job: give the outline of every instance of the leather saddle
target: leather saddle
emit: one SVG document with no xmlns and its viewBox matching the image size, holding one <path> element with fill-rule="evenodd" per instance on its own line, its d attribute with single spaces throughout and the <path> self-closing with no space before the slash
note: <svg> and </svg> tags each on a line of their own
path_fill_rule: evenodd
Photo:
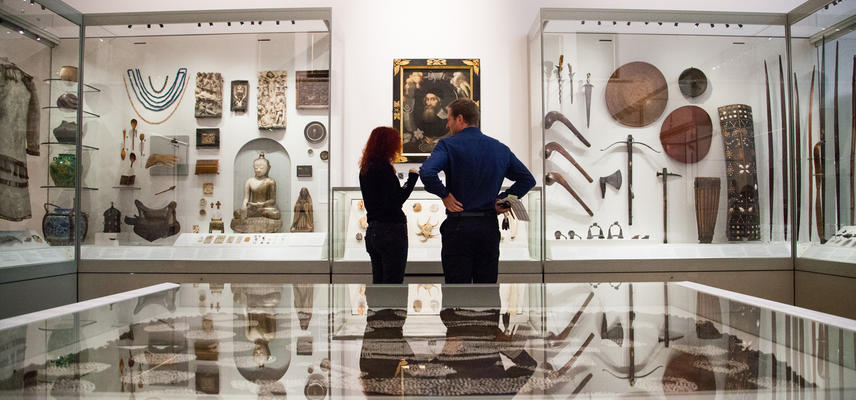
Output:
<svg viewBox="0 0 856 400">
<path fill-rule="evenodd" d="M 177 202 L 173 201 L 163 208 L 155 209 L 147 207 L 139 200 L 135 200 L 135 204 L 138 210 L 139 215 L 132 217 L 125 217 L 125 223 L 134 226 L 134 232 L 150 242 L 161 238 L 165 238 L 176 234 L 180 232 L 180 225 L 176 217 Z"/>
</svg>

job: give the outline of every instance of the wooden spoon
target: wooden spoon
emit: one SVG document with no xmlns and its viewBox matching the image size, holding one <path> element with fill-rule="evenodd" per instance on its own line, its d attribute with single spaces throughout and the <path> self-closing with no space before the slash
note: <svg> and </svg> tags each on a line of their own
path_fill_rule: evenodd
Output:
<svg viewBox="0 0 856 400">
<path fill-rule="evenodd" d="M 131 121 L 132 133 L 131 132 L 132 138 L 132 145 L 131 149 L 133 152 L 134 148 L 134 142 L 136 138 L 136 133 L 137 121 L 136 119 L 132 119 Z"/>
<path fill-rule="evenodd" d="M 134 152 L 131 152 L 130 154 L 130 158 L 131 168 L 133 168 L 133 165 L 137 158 Z"/>
<path fill-rule="evenodd" d="M 123 129 L 123 142 L 121 154 L 121 159 L 124 160 L 126 156 L 126 152 L 125 150 L 127 133 L 126 130 Z"/>
<path fill-rule="evenodd" d="M 141 149 L 140 152 L 141 152 L 140 156 L 143 157 L 144 155 L 143 145 L 144 145 L 145 134 L 144 133 L 140 133 L 140 138 L 141 146 L 140 144 Z"/>
</svg>

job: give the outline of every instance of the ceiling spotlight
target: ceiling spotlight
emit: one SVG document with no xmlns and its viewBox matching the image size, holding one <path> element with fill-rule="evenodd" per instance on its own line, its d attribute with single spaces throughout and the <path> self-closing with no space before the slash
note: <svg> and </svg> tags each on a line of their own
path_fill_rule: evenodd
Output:
<svg viewBox="0 0 856 400">
<path fill-rule="evenodd" d="M 597 24 L 600 25 L 601 25 L 601 21 L 598 21 Z"/>
<path fill-rule="evenodd" d="M 161 28 L 164 28 L 164 25 L 163 24 L 159 24 L 160 29 Z"/>
<path fill-rule="evenodd" d="M 741 28 L 743 27 L 743 24 L 738 24 L 738 27 Z"/>
<path fill-rule="evenodd" d="M 200 27 L 201 27 L 201 23 L 197 23 L 197 26 Z"/>
<path fill-rule="evenodd" d="M 255 21 L 251 21 L 251 25 L 255 25 Z"/>
<path fill-rule="evenodd" d="M 630 26 L 631 24 L 631 23 L 629 20 L 627 23 L 627 26 Z"/>
<path fill-rule="evenodd" d="M 262 21 L 259 21 L 258 24 L 261 25 L 262 25 Z"/>
<path fill-rule="evenodd" d="M 151 28 L 151 24 L 147 24 L 147 28 L 151 29 L 149 28 Z"/>
<path fill-rule="evenodd" d="M 227 26 L 231 26 L 231 22 L 227 22 Z"/>
<path fill-rule="evenodd" d="M 584 25 L 585 23 L 585 22 L 583 19 L 581 22 L 581 25 Z"/>
<path fill-rule="evenodd" d="M 699 27 L 700 24 L 699 23 L 695 23 L 695 26 L 698 27 Z"/>
<path fill-rule="evenodd" d="M 676 22 L 674 24 L 675 27 L 678 27 L 679 24 Z"/>
<path fill-rule="evenodd" d="M 647 21 L 643 23 L 646 25 L 647 25 L 650 23 Z"/>
<path fill-rule="evenodd" d="M 710 25 L 711 28 L 714 28 L 715 26 L 712 22 Z"/>
<path fill-rule="evenodd" d="M 616 25 L 618 23 L 616 21 L 612 21 L 613 25 Z"/>
<path fill-rule="evenodd" d="M 278 19 L 276 22 L 276 25 L 280 25 L 280 21 Z"/>
<path fill-rule="evenodd" d="M 212 26 L 212 28 L 214 24 L 213 23 L 213 22 L 209 22 L 209 26 Z"/>
<path fill-rule="evenodd" d="M 37 37 L 36 40 L 39 41 L 42 39 L 39 37 Z"/>
<path fill-rule="evenodd" d="M 244 21 L 240 21 L 240 24 L 243 25 L 244 25 Z"/>
<path fill-rule="evenodd" d="M 129 24 L 128 26 L 127 24 L 128 29 L 131 29 L 132 27 L 133 26 Z"/>
<path fill-rule="evenodd" d="M 23 35 L 24 33 L 24 31 L 23 30 L 19 30 L 19 34 Z"/>
<path fill-rule="evenodd" d="M 824 6 L 824 9 L 828 10 L 829 8 L 829 4 L 828 4 Z"/>
<path fill-rule="evenodd" d="M 658 25 L 662 26 L 663 24 L 663 22 L 658 22 Z"/>
<path fill-rule="evenodd" d="M 291 20 L 291 24 L 294 25 L 295 25 L 295 20 Z"/>
</svg>

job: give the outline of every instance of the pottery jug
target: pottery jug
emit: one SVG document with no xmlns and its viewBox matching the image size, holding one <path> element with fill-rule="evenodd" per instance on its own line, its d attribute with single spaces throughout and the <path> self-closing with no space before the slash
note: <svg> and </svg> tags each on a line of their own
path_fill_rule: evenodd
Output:
<svg viewBox="0 0 856 400">
<path fill-rule="evenodd" d="M 52 245 L 71 245 L 74 241 L 73 233 L 74 221 L 74 213 L 73 209 L 60 207 L 50 203 L 45 203 L 44 206 L 46 213 L 42 221 L 42 227 L 44 236 L 48 243 Z M 86 213 L 81 213 L 81 219 L 78 231 L 81 237 L 81 242 L 85 239 L 88 227 L 88 217 Z M 53 211 L 49 210 L 49 206 L 54 207 Z"/>
<path fill-rule="evenodd" d="M 77 123 L 73 121 L 62 121 L 60 125 L 56 127 L 53 131 L 54 135 L 59 143 L 66 144 L 74 144 L 75 142 L 77 131 Z"/>
<path fill-rule="evenodd" d="M 74 154 L 59 154 L 51 160 L 49 167 L 49 173 L 51 178 L 56 186 L 65 187 L 70 187 L 74 186 L 75 179 L 76 161 Z"/>
</svg>

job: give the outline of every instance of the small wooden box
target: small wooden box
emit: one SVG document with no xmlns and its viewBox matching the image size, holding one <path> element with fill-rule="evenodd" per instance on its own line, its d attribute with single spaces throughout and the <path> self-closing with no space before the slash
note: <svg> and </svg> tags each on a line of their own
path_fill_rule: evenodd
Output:
<svg viewBox="0 0 856 400">
<path fill-rule="evenodd" d="M 196 175 L 205 174 L 219 174 L 219 160 L 196 160 L 195 173 Z"/>
</svg>

